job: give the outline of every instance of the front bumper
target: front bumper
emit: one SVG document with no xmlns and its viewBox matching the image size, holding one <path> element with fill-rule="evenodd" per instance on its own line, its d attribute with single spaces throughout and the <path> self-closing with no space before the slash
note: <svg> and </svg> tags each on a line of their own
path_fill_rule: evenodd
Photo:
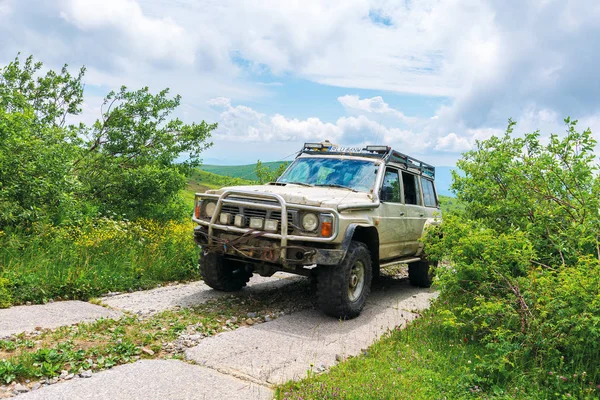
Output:
<svg viewBox="0 0 600 400">
<path fill-rule="evenodd" d="M 290 206 L 280 195 L 264 193 L 234 190 L 227 190 L 220 195 L 210 194 L 196 194 L 196 206 L 204 199 L 217 200 L 216 208 L 210 221 L 200 218 L 193 217 L 193 221 L 199 225 L 194 232 L 197 243 L 204 248 L 237 257 L 289 266 L 318 264 L 331 265 L 338 264 L 345 252 L 331 247 L 338 235 L 339 227 L 339 213 L 333 209 L 294 204 Z M 271 232 L 259 231 L 248 228 L 217 223 L 221 211 L 224 206 L 244 207 L 265 210 L 265 212 L 278 212 L 280 216 L 280 232 Z M 288 211 L 309 211 L 317 213 L 327 213 L 333 215 L 334 219 L 331 237 L 310 236 L 291 234 L 289 230 Z"/>
</svg>

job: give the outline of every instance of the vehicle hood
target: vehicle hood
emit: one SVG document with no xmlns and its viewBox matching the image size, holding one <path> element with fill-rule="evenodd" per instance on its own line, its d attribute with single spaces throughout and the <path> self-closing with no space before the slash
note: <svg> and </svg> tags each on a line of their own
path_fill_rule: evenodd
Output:
<svg viewBox="0 0 600 400">
<path fill-rule="evenodd" d="M 340 204 L 360 204 L 369 203 L 374 201 L 372 194 L 361 192 L 354 192 L 346 189 L 325 187 L 310 187 L 293 184 L 285 184 L 285 186 L 273 185 L 265 185 L 241 186 L 226 187 L 216 190 L 210 190 L 205 193 L 212 194 L 221 194 L 227 190 L 237 190 L 249 192 L 276 194 L 281 196 L 287 203 L 320 207 L 336 208 Z"/>
</svg>

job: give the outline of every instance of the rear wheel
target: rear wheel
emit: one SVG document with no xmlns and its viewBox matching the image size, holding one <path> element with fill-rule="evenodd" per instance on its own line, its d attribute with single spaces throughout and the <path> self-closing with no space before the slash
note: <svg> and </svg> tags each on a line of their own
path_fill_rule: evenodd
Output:
<svg viewBox="0 0 600 400">
<path fill-rule="evenodd" d="M 372 273 L 372 266 L 370 252 L 364 243 L 352 241 L 345 257 L 340 266 L 324 266 L 320 267 L 317 285 L 317 295 L 320 307 L 326 314 L 337 318 L 350 319 L 358 316 L 363 309 L 371 289 Z"/>
<path fill-rule="evenodd" d="M 247 271 L 245 263 L 237 261 L 226 259 L 220 254 L 212 253 L 206 253 L 201 256 L 199 264 L 201 274 L 205 283 L 213 289 L 228 292 L 241 290 L 251 278 L 252 273 Z"/>
<path fill-rule="evenodd" d="M 434 277 L 435 269 L 437 263 L 430 262 L 426 259 L 421 259 L 423 260 L 417 262 L 411 263 L 408 266 L 409 282 L 410 280 L 411 285 L 419 287 L 427 288 L 431 286 Z"/>
</svg>

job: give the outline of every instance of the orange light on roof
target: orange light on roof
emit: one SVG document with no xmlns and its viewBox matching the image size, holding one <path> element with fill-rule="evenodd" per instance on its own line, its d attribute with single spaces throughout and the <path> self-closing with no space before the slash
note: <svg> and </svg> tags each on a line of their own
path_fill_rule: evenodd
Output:
<svg viewBox="0 0 600 400">
<path fill-rule="evenodd" d="M 330 237 L 332 234 L 332 222 L 323 221 L 321 225 L 321 236 L 324 237 Z"/>
</svg>

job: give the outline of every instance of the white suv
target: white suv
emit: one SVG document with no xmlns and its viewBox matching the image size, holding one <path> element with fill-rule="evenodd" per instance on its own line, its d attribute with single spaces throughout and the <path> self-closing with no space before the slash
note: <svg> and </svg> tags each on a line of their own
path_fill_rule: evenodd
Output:
<svg viewBox="0 0 600 400">
<path fill-rule="evenodd" d="M 381 268 L 400 263 L 408 263 L 410 284 L 425 287 L 431 286 L 432 271 L 423 253 L 422 237 L 427 226 L 441 223 L 441 214 L 434 184 L 435 167 L 393 150 L 387 146 L 368 146 L 364 148 L 346 148 L 324 143 L 305 143 L 298 156 L 277 181 L 263 185 L 227 187 L 196 194 L 194 220 L 198 225 L 194 231 L 195 241 L 204 250 L 200 260 L 201 274 L 208 285 L 217 290 L 230 291 L 240 290 L 254 273 L 269 277 L 278 270 L 308 276 L 316 281 L 319 306 L 326 314 L 341 318 L 353 318 L 360 314 L 368 297 L 372 280 L 378 276 Z"/>
</svg>

